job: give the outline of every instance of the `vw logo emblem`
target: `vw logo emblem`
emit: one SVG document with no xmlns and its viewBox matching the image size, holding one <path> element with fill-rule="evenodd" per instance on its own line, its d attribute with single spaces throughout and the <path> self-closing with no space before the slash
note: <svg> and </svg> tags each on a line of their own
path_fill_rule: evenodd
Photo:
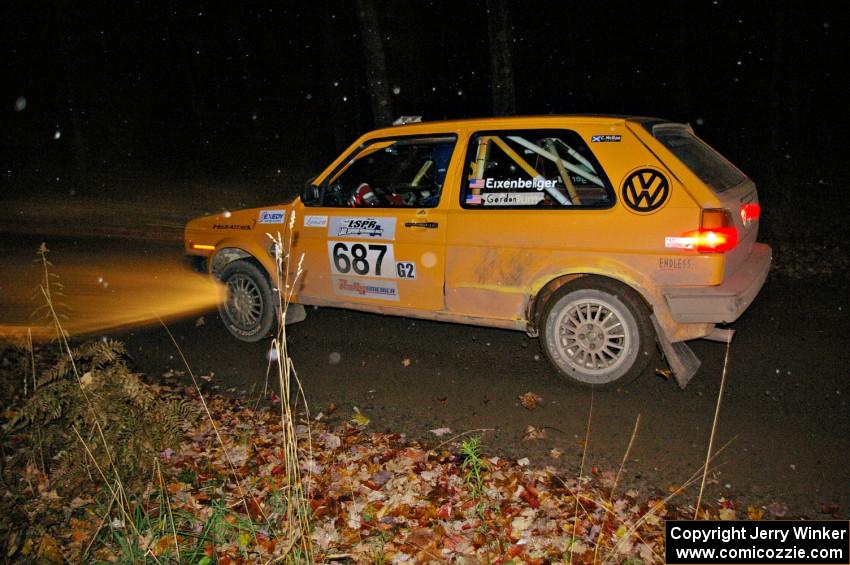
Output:
<svg viewBox="0 0 850 565">
<path fill-rule="evenodd" d="M 649 213 L 657 210 L 664 205 L 670 195 L 670 185 L 668 180 L 660 171 L 649 168 L 641 168 L 629 174 L 623 182 L 621 193 L 624 201 L 631 210 L 640 213 Z"/>
</svg>

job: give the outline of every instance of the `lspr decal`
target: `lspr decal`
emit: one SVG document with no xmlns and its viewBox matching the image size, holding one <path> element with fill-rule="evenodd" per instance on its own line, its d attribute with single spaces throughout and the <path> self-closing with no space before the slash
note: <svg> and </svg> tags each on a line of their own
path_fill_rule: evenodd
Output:
<svg viewBox="0 0 850 565">
<path fill-rule="evenodd" d="M 330 218 L 330 223 L 328 233 L 329 237 L 342 237 L 362 239 L 371 239 L 394 240 L 395 236 L 396 219 L 394 217 L 388 218 L 360 217 L 339 217 L 335 216 Z"/>
</svg>

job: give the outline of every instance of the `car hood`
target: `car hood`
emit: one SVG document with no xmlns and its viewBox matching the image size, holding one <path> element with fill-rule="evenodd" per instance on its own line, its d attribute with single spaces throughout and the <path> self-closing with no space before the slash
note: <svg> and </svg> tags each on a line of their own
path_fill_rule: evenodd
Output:
<svg viewBox="0 0 850 565">
<path fill-rule="evenodd" d="M 277 226 L 282 227 L 289 217 L 292 207 L 292 202 L 283 204 L 240 210 L 232 212 L 224 212 L 192 219 L 186 225 L 187 236 L 190 232 L 232 232 L 237 233 L 241 232 L 252 231 L 259 228 L 263 231 L 274 231 Z"/>
</svg>

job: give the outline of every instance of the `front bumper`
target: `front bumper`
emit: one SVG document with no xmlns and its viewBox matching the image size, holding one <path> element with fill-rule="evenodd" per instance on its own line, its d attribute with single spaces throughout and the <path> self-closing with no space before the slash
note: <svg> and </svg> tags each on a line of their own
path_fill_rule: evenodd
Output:
<svg viewBox="0 0 850 565">
<path fill-rule="evenodd" d="M 189 255 L 187 254 L 183 256 L 184 264 L 190 268 L 193 271 L 204 274 L 208 273 L 207 257 L 203 256 L 193 255 Z"/>
<path fill-rule="evenodd" d="M 753 301 L 763 285 L 769 272 L 772 256 L 772 249 L 767 244 L 755 243 L 747 261 L 738 268 L 734 274 L 718 286 L 704 287 L 669 287 L 661 290 L 674 322 L 682 324 L 699 323 L 730 323 L 736 320 Z"/>
</svg>

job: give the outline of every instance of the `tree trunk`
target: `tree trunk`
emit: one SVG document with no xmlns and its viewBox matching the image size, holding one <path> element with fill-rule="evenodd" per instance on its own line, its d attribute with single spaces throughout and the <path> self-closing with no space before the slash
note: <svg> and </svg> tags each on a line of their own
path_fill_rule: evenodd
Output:
<svg viewBox="0 0 850 565">
<path fill-rule="evenodd" d="M 492 107 L 494 115 L 499 116 L 512 115 L 516 113 L 516 107 L 515 86 L 511 47 L 512 43 L 512 35 L 509 9 L 506 0 L 487 0 L 486 4 L 490 54 L 490 76 L 492 92 Z"/>
<path fill-rule="evenodd" d="M 335 150 L 339 151 L 346 147 L 351 140 L 349 129 L 350 112 L 346 111 L 352 106 L 356 106 L 352 100 L 347 103 L 343 101 L 343 96 L 349 95 L 348 90 L 348 76 L 340 62 L 340 52 L 341 46 L 338 37 L 338 31 L 334 25 L 334 20 L 331 16 L 331 7 L 326 3 L 322 3 L 321 22 L 322 42 L 320 79 L 324 85 L 324 89 Z"/>
<path fill-rule="evenodd" d="M 375 126 L 380 127 L 389 125 L 393 122 L 389 87 L 387 77 L 385 57 L 379 23 L 373 0 L 357 0 L 358 20 L 361 33 L 366 63 L 367 81 Z"/>
</svg>

